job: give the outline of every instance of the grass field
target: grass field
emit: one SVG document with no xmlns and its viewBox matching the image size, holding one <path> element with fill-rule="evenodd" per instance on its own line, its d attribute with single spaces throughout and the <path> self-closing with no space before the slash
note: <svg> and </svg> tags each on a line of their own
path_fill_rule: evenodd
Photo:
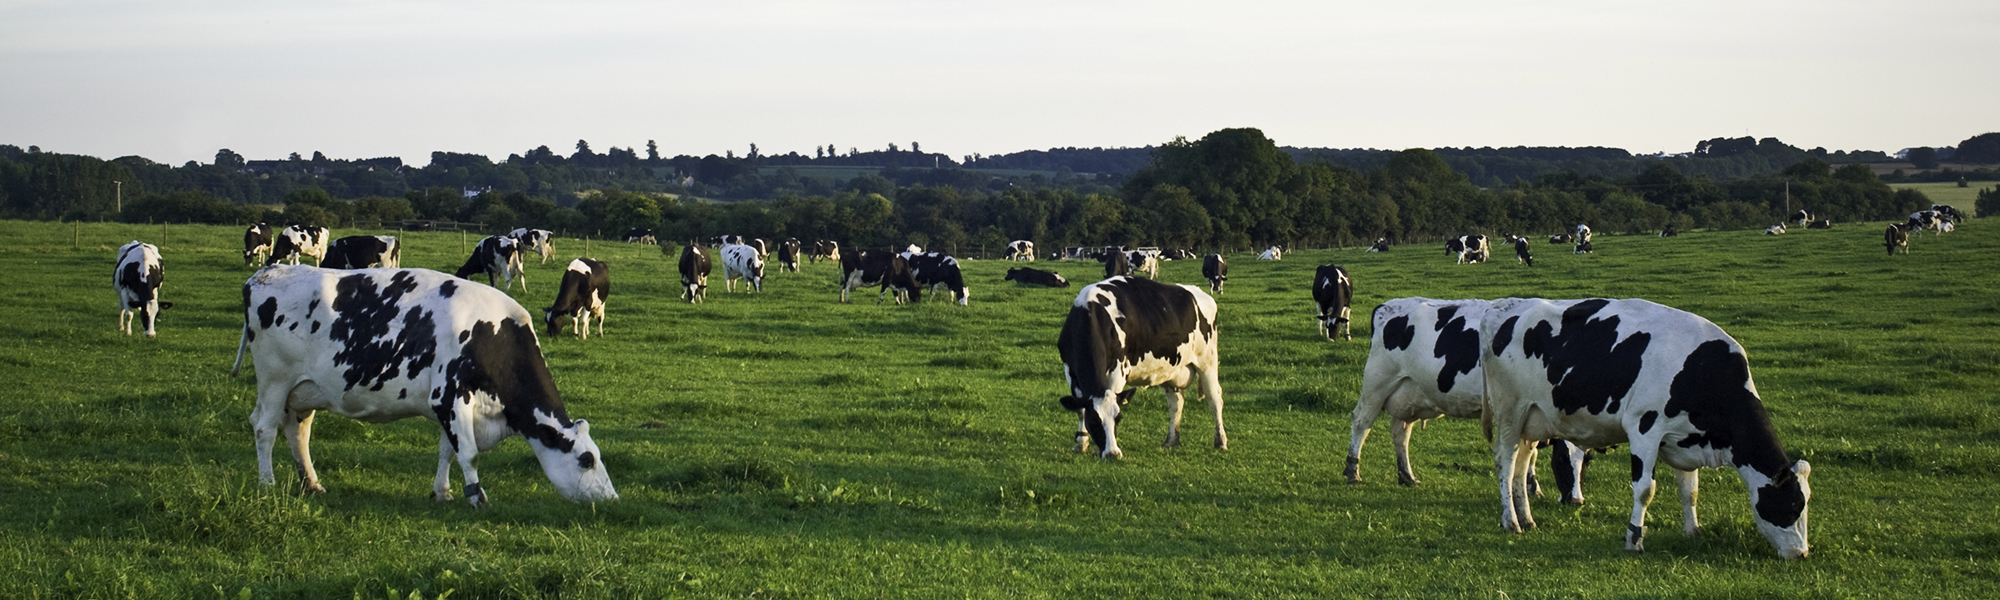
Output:
<svg viewBox="0 0 2000 600">
<path fill-rule="evenodd" d="M 1735 598 L 1994 597 L 2000 588 L 2000 308 L 2000 229 L 1976 219 L 1952 235 L 1916 235 L 1910 256 L 1884 256 L 1877 223 L 1767 237 L 1752 231 L 1599 237 L 1592 256 L 1540 244 L 1538 264 L 1457 265 L 1430 245 L 1389 252 L 1302 251 L 1272 263 L 1235 255 L 1230 290 L 1219 298 L 1223 381 L 1232 449 L 1165 448 L 1160 392 L 1141 392 L 1121 428 L 1127 458 L 1112 463 L 1069 451 L 1076 419 L 1056 404 L 1065 387 L 1053 343 L 1075 289 L 1018 288 L 999 281 L 1007 262 L 969 261 L 972 306 L 836 304 L 830 264 L 771 275 L 764 295 L 728 294 L 717 277 L 706 305 L 678 304 L 673 265 L 652 248 L 595 242 L 589 250 L 613 268 L 607 339 L 543 339 L 544 353 L 574 417 L 588 418 L 622 500 L 586 506 L 561 500 L 519 440 L 480 457 L 491 509 L 428 500 L 438 433 L 429 420 L 370 425 L 323 414 L 313 444 L 327 494 L 302 496 L 289 466 L 272 489 L 257 485 L 249 424 L 254 376 L 227 377 L 241 322 L 240 228 L 175 226 L 164 233 L 168 310 L 155 341 L 115 334 L 112 250 L 132 238 L 161 243 L 161 226 L 0 222 L 0 375 L 0 598 L 431 597 L 1165 597 Z M 1421 487 L 1396 486 L 1388 436 L 1378 430 L 1363 459 L 1364 485 L 1341 479 L 1349 417 L 1371 332 L 1361 316 L 1350 342 L 1316 340 L 1308 289 L 1313 267 L 1330 261 L 1351 269 L 1357 316 L 1390 297 L 1642 297 L 1711 318 L 1747 346 L 1759 389 L 1789 452 L 1813 462 L 1812 558 L 1783 562 L 1753 527 L 1741 482 L 1729 471 L 1704 471 L 1703 538 L 1682 538 L 1670 477 L 1653 506 L 1646 554 L 1621 551 L 1630 495 L 1623 448 L 1589 471 L 1586 507 L 1538 501 L 1539 530 L 1516 536 L 1500 530 L 1491 455 L 1474 421 L 1434 420 L 1412 443 Z M 404 266 L 452 270 L 464 257 L 457 234 L 406 235 Z M 532 292 L 515 294 L 532 311 L 550 303 L 561 266 L 585 248 L 568 239 L 555 243 L 560 260 L 531 268 Z M 1183 433 L 1200 442 L 1213 430 L 1204 410 L 1191 404 Z M 1195 283 L 1198 263 L 1166 263 L 1161 279 Z M 1081 282 L 1096 263 L 1047 263 Z"/>
<path fill-rule="evenodd" d="M 1999 185 L 1994 182 L 1968 182 L 1968 187 L 1961 188 L 1954 182 L 1939 182 L 1937 183 L 1911 183 L 1889 184 L 1896 189 L 1915 189 L 1924 193 L 1933 203 L 1951 205 L 1969 216 L 1976 217 L 1975 201 L 1979 190 L 1990 189 Z"/>
</svg>

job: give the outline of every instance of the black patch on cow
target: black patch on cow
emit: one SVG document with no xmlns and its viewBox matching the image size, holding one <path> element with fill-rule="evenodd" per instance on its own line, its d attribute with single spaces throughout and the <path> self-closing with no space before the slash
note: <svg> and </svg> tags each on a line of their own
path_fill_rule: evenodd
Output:
<svg viewBox="0 0 2000 600">
<path fill-rule="evenodd" d="M 1650 429 L 1654 426 L 1659 415 L 1658 411 L 1646 411 L 1641 418 L 1639 428 L 1639 433 L 1643 435 L 1649 433 Z"/>
<path fill-rule="evenodd" d="M 435 314 L 414 306 L 406 313 L 401 310 L 405 295 L 415 290 L 418 284 L 410 271 L 396 272 L 387 286 L 377 289 L 375 278 L 367 275 L 351 275 L 340 278 L 335 286 L 336 294 L 329 307 L 335 318 L 329 328 L 329 339 L 342 345 L 334 356 L 335 365 L 347 367 L 343 373 L 346 389 L 372 384 L 378 390 L 381 383 L 407 372 L 413 376 L 433 363 L 436 357 Z M 393 338 L 387 337 L 400 315 L 401 327 Z"/>
<path fill-rule="evenodd" d="M 1478 366 L 1478 330 L 1466 328 L 1467 319 L 1456 315 L 1459 306 L 1446 306 L 1438 309 L 1437 318 L 1434 328 L 1438 333 L 1433 351 L 1433 357 L 1444 359 L 1444 366 L 1437 375 L 1438 390 L 1448 392 L 1455 387 L 1455 382 L 1460 374 L 1468 373 Z"/>
<path fill-rule="evenodd" d="M 1779 483 L 1791 477 L 1790 464 L 1759 398 L 1747 388 L 1750 376 L 1746 356 L 1732 350 L 1728 341 L 1718 339 L 1704 343 L 1691 352 L 1670 387 L 1665 413 L 1670 419 L 1685 414 L 1690 424 L 1700 431 L 1678 442 L 1684 448 L 1704 445 L 1710 448 L 1731 450 L 1734 466 L 1749 466 Z"/>
<path fill-rule="evenodd" d="M 273 296 L 268 298 L 260 304 L 257 310 L 260 329 L 267 329 L 271 327 L 277 314 L 278 300 Z"/>
<path fill-rule="evenodd" d="M 588 470 L 593 469 L 596 465 L 596 458 L 592 452 L 587 451 L 580 454 L 577 459 L 580 467 L 584 470 Z"/>
<path fill-rule="evenodd" d="M 1635 482 L 1639 481 L 1647 472 L 1645 462 L 1635 454 L 1630 457 L 1631 463 L 1631 480 Z"/>
<path fill-rule="evenodd" d="M 463 489 L 465 495 L 468 499 L 475 498 L 482 498 L 484 495 L 481 486 L 476 482 L 466 483 Z"/>
<path fill-rule="evenodd" d="M 299 323 L 295 321 L 290 326 L 288 329 L 290 331 L 295 331 L 297 328 Z M 282 322 L 282 317 L 280 319 Z"/>
<path fill-rule="evenodd" d="M 278 314 L 274 322 L 278 325 L 284 325 L 286 320 L 286 315 Z M 297 328 L 296 327 L 296 323 L 294 323 L 293 329 Z"/>
<path fill-rule="evenodd" d="M 458 336 L 458 341 L 462 344 L 469 338 L 471 334 L 470 330 L 466 330 L 460 332 Z"/>
<path fill-rule="evenodd" d="M 440 285 L 438 290 L 441 297 L 446 298 L 452 297 L 456 293 L 457 285 L 453 282 L 447 281 Z"/>
<path fill-rule="evenodd" d="M 408 398 L 407 397 L 408 388 L 404 388 L 399 390 L 398 398 L 399 400 Z"/>
<path fill-rule="evenodd" d="M 1507 318 L 1497 331 L 1491 346 L 1491 350 L 1494 356 L 1499 356 L 1512 341 L 1514 336 L 1514 331 L 1519 319 L 1518 315 Z"/>
<path fill-rule="evenodd" d="M 314 298 L 309 302 L 308 311 L 309 312 L 316 310 L 318 305 L 321 301 L 317 298 Z"/>
<path fill-rule="evenodd" d="M 1788 469 L 1784 469 L 1779 477 L 1769 484 L 1759 487 L 1758 501 L 1755 510 L 1759 518 L 1782 528 L 1788 528 L 1794 525 L 1806 508 L 1806 499 L 1795 473 Z"/>
<path fill-rule="evenodd" d="M 1383 345 L 1386 350 L 1401 350 L 1408 349 L 1415 337 L 1415 326 L 1409 322 L 1407 315 L 1392 318 L 1386 323 L 1382 333 Z"/>
<path fill-rule="evenodd" d="M 322 326 L 322 322 L 315 320 L 311 323 L 310 332 L 316 334 Z"/>
<path fill-rule="evenodd" d="M 540 442 L 544 447 L 568 453 L 575 445 L 556 428 L 537 421 L 536 413 L 549 414 L 563 429 L 573 426 L 540 352 L 531 324 L 518 323 L 511 319 L 497 321 L 480 321 L 471 327 L 469 340 L 462 344 L 460 356 L 445 364 L 445 402 L 433 403 L 441 423 L 449 423 L 452 400 L 469 399 L 473 392 L 484 392 L 499 400 L 507 426 L 529 439 Z"/>
<path fill-rule="evenodd" d="M 1592 318 L 1610 302 L 1603 299 L 1581 301 L 1565 310 L 1562 319 L 1562 333 L 1555 336 L 1549 322 L 1543 321 L 1528 330 L 1523 337 L 1524 354 L 1529 358 L 1541 358 L 1547 370 L 1548 381 L 1553 385 L 1551 398 L 1555 407 L 1571 415 L 1586 409 L 1592 414 L 1618 413 L 1620 401 L 1630 391 L 1643 365 L 1643 353 L 1650 342 L 1651 334 L 1643 332 L 1634 333 L 1621 342 L 1616 338 L 1620 318 L 1615 315 L 1601 319 Z"/>
</svg>

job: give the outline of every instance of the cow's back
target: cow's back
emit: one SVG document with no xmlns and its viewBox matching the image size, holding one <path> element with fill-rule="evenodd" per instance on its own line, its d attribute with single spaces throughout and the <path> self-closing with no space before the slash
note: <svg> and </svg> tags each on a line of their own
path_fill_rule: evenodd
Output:
<svg viewBox="0 0 2000 600">
<path fill-rule="evenodd" d="M 1485 387 L 1479 340 L 1482 317 L 1488 309 L 1485 300 L 1437 300 L 1425 298 L 1398 298 L 1382 303 L 1373 313 L 1369 356 L 1364 371 L 1363 388 L 1393 390 L 1399 385 L 1411 385 L 1439 410 L 1450 416 L 1461 418 L 1477 417 L 1484 402 Z"/>
<path fill-rule="evenodd" d="M 1212 297 L 1193 286 L 1161 283 L 1130 276 L 1117 276 L 1087 286 L 1078 294 L 1057 341 L 1074 389 L 1104 372 L 1122 369 L 1132 385 L 1157 385 L 1167 378 L 1178 379 L 1185 386 L 1188 367 L 1211 370 L 1218 364 L 1216 321 L 1217 307 Z M 1083 397 L 1103 390 L 1079 389 Z"/>
</svg>

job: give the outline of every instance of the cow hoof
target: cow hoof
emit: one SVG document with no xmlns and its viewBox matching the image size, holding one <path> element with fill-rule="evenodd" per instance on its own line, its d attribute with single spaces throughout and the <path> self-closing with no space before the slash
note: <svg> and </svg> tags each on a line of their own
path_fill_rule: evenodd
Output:
<svg viewBox="0 0 2000 600">
<path fill-rule="evenodd" d="M 1420 484 L 1421 482 L 1409 474 L 1399 474 L 1399 484 L 1408 487 L 1414 487 Z"/>
<path fill-rule="evenodd" d="M 1700 530 L 1698 526 L 1693 528 L 1688 528 L 1684 529 L 1684 533 L 1686 537 L 1695 538 L 1700 536 Z"/>
<path fill-rule="evenodd" d="M 1584 505 L 1585 501 L 1580 498 L 1574 498 L 1566 497 L 1560 500 L 1562 504 L 1579 507 Z"/>
<path fill-rule="evenodd" d="M 319 483 L 315 482 L 309 483 L 303 488 L 305 492 L 316 494 L 323 494 L 327 492 Z"/>
<path fill-rule="evenodd" d="M 1162 448 L 1175 448 L 1180 445 L 1180 441 L 1176 438 L 1170 438 L 1162 443 Z"/>
<path fill-rule="evenodd" d="M 449 502 L 453 500 L 452 494 L 447 491 L 434 491 L 431 495 L 432 499 L 439 502 Z"/>
</svg>

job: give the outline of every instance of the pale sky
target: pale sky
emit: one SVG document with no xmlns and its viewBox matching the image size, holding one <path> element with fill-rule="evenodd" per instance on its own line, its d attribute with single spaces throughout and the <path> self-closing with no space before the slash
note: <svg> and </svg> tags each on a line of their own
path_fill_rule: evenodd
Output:
<svg viewBox="0 0 2000 600">
<path fill-rule="evenodd" d="M 1873 2 L 1611 1 L 1449 2 L 818 1 L 576 2 L 318 0 L 196 1 L 0 0 L 0 143 L 109 158 L 133 153 L 163 162 L 210 161 L 219 147 L 259 160 L 318 150 L 338 159 L 396 155 L 421 166 L 433 150 L 481 153 L 497 159 L 544 144 L 566 155 L 583 138 L 597 151 L 658 141 L 663 155 L 745 153 L 752 142 L 767 154 L 910 145 L 956 157 L 1068 146 L 1137 147 L 1229 127 L 1258 127 L 1281 145 L 1318 147 L 1609 146 L 1640 152 L 1687 152 L 1701 139 L 1749 135 L 1838 150 L 1942 146 L 2000 128 L 2000 1 Z"/>
</svg>

